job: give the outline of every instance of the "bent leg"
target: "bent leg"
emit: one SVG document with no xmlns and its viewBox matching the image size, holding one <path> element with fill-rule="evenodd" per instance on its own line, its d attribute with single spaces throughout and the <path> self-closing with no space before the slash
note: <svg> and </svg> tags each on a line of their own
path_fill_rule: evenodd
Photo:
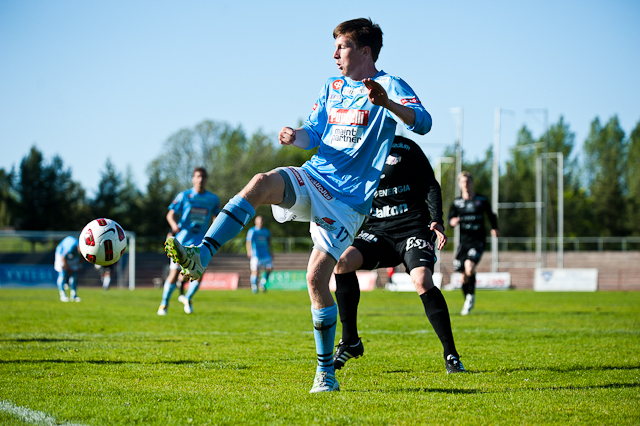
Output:
<svg viewBox="0 0 640 426">
<path fill-rule="evenodd" d="M 221 246 L 238 235 L 255 214 L 255 208 L 264 204 L 276 204 L 281 203 L 284 197 L 285 183 L 284 179 L 276 170 L 255 175 L 247 185 L 225 205 L 205 234 L 204 242 L 199 246 L 201 263 L 205 267 Z"/>
</svg>

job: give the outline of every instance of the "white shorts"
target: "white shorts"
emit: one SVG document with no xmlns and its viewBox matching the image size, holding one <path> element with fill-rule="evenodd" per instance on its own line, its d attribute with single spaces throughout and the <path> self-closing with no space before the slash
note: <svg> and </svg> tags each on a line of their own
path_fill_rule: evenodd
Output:
<svg viewBox="0 0 640 426">
<path fill-rule="evenodd" d="M 253 271 L 257 271 L 260 267 L 267 269 L 273 269 L 273 265 L 272 258 L 270 257 L 265 257 L 261 258 L 253 256 L 250 259 L 250 270 Z"/>
<path fill-rule="evenodd" d="M 173 259 L 169 259 L 170 261 L 170 270 L 180 270 L 182 269 L 180 265 L 172 260 Z"/>
<path fill-rule="evenodd" d="M 286 172 L 290 179 L 295 192 L 296 201 L 290 208 L 286 209 L 276 205 L 272 205 L 273 215 L 277 222 L 296 221 L 310 222 L 310 233 L 314 244 L 314 248 L 330 255 L 337 261 L 341 255 L 352 243 L 357 232 L 365 219 L 364 215 L 358 212 L 350 206 L 337 199 L 316 180 L 309 175 L 305 170 L 299 167 L 287 167 L 278 169 Z"/>
</svg>

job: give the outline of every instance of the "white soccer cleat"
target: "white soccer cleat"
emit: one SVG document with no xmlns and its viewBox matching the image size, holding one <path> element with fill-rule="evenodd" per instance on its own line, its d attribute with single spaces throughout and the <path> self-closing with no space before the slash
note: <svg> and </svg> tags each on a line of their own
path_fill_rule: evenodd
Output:
<svg viewBox="0 0 640 426">
<path fill-rule="evenodd" d="M 60 301 L 63 302 L 69 302 L 70 299 L 69 298 L 64 292 L 60 292 Z"/>
<path fill-rule="evenodd" d="M 185 297 L 187 296 L 181 295 L 178 297 L 178 301 L 180 301 L 184 306 L 184 311 L 186 314 L 190 314 L 194 312 L 193 311 L 192 305 L 190 300 Z"/>
<path fill-rule="evenodd" d="M 81 302 L 81 298 L 77 296 L 76 296 L 71 299 L 71 300 L 75 302 Z"/>
<path fill-rule="evenodd" d="M 339 384 L 335 377 L 335 374 L 324 371 L 318 371 L 315 376 L 313 386 L 309 393 L 315 393 L 335 391 L 340 391 Z"/>
<path fill-rule="evenodd" d="M 162 316 L 168 315 L 167 314 L 167 307 L 164 305 L 160 305 L 159 309 L 158 307 L 157 315 Z"/>
<path fill-rule="evenodd" d="M 190 281 L 196 281 L 200 280 L 206 268 L 202 264 L 200 258 L 200 253 L 199 248 L 192 245 L 185 247 L 172 236 L 169 236 L 164 245 L 167 256 L 180 265 L 185 278 Z"/>
<path fill-rule="evenodd" d="M 474 306 L 475 299 L 475 295 L 473 294 L 467 294 L 461 313 L 462 316 L 468 315 L 471 310 Z"/>
</svg>

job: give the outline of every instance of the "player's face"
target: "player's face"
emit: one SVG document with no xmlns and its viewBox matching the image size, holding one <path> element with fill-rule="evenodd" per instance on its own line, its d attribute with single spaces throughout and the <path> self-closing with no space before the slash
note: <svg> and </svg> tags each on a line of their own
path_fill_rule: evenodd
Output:
<svg viewBox="0 0 640 426">
<path fill-rule="evenodd" d="M 461 176 L 458 181 L 460 189 L 463 191 L 468 192 L 473 189 L 473 180 L 471 180 L 466 176 Z"/>
<path fill-rule="evenodd" d="M 195 172 L 192 178 L 192 181 L 194 189 L 199 193 L 203 192 L 206 184 L 206 179 L 202 174 L 201 172 Z"/>
<path fill-rule="evenodd" d="M 335 43 L 334 59 L 342 75 L 356 80 L 360 80 L 360 75 L 366 64 L 365 60 L 367 56 L 365 51 L 366 47 L 361 49 L 356 49 L 355 44 L 347 37 L 343 35 L 336 38 Z"/>
<path fill-rule="evenodd" d="M 263 220 L 261 216 L 259 216 L 255 218 L 255 226 L 260 229 L 263 225 Z"/>
</svg>

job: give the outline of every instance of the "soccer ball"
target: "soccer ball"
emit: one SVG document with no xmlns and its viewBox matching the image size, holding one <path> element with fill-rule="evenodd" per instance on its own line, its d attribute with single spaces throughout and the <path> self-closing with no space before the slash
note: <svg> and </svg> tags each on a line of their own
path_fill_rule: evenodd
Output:
<svg viewBox="0 0 640 426">
<path fill-rule="evenodd" d="M 79 244 L 80 252 L 89 263 L 105 266 L 111 265 L 118 261 L 124 253 L 126 249 L 126 238 L 125 233 L 121 226 L 116 222 L 110 219 L 100 218 L 92 221 L 83 228 L 79 240 Z"/>
</svg>

